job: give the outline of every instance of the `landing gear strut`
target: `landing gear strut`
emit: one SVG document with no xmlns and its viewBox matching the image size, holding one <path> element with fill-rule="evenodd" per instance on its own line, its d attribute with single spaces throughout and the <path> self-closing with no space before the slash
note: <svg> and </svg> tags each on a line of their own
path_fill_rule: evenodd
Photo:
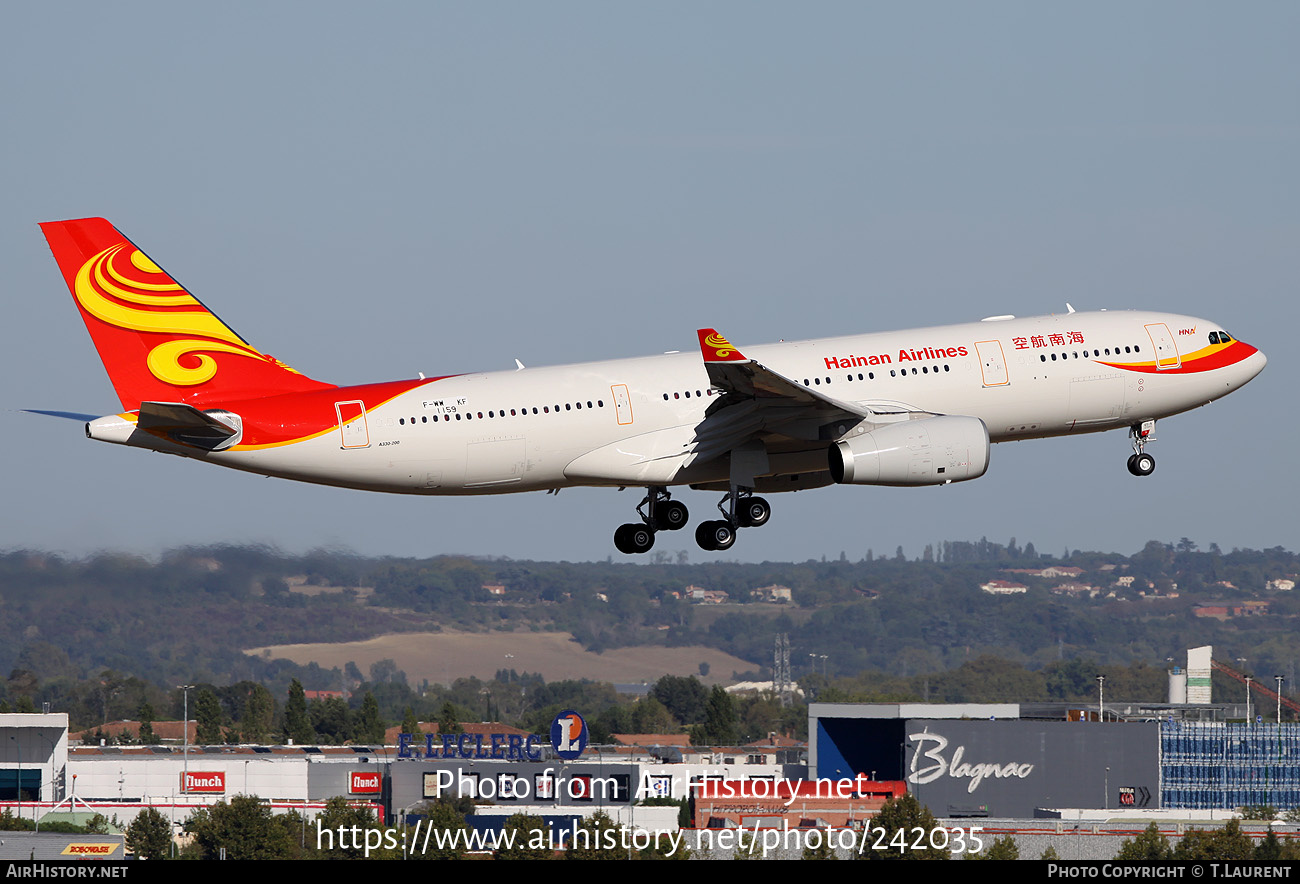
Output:
<svg viewBox="0 0 1300 884">
<path fill-rule="evenodd" d="M 661 486 L 654 486 L 647 489 L 647 495 L 636 508 L 643 522 L 623 524 L 614 533 L 614 544 L 619 551 L 628 554 L 645 553 L 653 547 L 656 530 L 680 530 L 689 522 L 689 513 L 685 505 L 671 499 L 667 489 Z"/>
<path fill-rule="evenodd" d="M 701 523 L 696 529 L 696 542 L 703 549 L 711 551 L 725 551 L 734 544 L 737 529 L 741 527 L 760 527 L 770 519 L 771 506 L 762 498 L 752 496 L 752 489 L 733 486 L 731 490 L 717 505 L 725 519 Z"/>
<path fill-rule="evenodd" d="M 1135 476 L 1149 476 L 1155 471 L 1155 461 L 1153 456 L 1147 454 L 1144 450 L 1147 443 L 1156 440 L 1153 434 L 1155 423 L 1154 419 L 1130 426 L 1130 437 L 1133 441 L 1134 454 L 1128 458 L 1127 465 L 1129 472 Z"/>
</svg>

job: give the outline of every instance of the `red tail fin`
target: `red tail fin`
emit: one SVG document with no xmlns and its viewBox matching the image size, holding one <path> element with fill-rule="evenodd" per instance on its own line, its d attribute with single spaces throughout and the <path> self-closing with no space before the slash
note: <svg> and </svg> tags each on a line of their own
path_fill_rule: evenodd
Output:
<svg viewBox="0 0 1300 884">
<path fill-rule="evenodd" d="M 90 218 L 40 224 L 125 410 L 136 410 L 142 401 L 186 402 L 195 406 L 334 386 L 312 380 L 253 348 L 103 218 Z"/>
</svg>

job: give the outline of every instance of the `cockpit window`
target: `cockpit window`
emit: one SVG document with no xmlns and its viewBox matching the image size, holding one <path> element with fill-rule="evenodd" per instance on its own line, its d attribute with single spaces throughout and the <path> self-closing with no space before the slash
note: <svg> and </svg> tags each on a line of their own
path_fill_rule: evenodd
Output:
<svg viewBox="0 0 1300 884">
<path fill-rule="evenodd" d="M 1225 332 L 1220 330 L 1219 334 L 1220 338 L 1220 343 L 1226 344 L 1234 340 Z"/>
<path fill-rule="evenodd" d="M 1212 344 L 1216 344 L 1220 343 L 1219 337 L 1219 333 L 1216 331 L 1209 333 L 1209 342 Z"/>
</svg>

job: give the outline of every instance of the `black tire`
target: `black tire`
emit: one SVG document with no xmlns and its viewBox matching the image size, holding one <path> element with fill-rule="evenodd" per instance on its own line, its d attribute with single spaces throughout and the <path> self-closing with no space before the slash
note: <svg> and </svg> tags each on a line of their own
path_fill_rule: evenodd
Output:
<svg viewBox="0 0 1300 884">
<path fill-rule="evenodd" d="M 716 548 L 713 544 L 713 527 L 714 523 L 706 521 L 698 524 L 695 534 L 695 538 L 698 545 L 703 549 L 707 551 L 712 551 Z"/>
<path fill-rule="evenodd" d="M 1139 475 L 1136 468 L 1137 454 L 1132 454 L 1127 461 L 1127 468 L 1130 473 L 1135 476 Z"/>
<path fill-rule="evenodd" d="M 629 554 L 633 554 L 634 552 L 630 536 L 630 529 L 636 527 L 630 524 L 625 524 L 618 527 L 614 533 L 614 544 L 620 553 Z"/>
<path fill-rule="evenodd" d="M 743 501 L 737 512 L 738 519 L 743 527 L 761 527 L 770 519 L 771 511 L 770 506 L 764 498 L 752 497 Z"/>
<path fill-rule="evenodd" d="M 655 520 L 660 530 L 678 530 L 685 527 L 689 521 L 689 512 L 686 506 L 678 501 L 668 500 L 656 506 Z"/>
<path fill-rule="evenodd" d="M 707 523 L 711 528 L 710 534 L 712 543 L 712 549 L 716 551 L 724 551 L 730 548 L 734 544 L 736 537 L 736 531 L 728 522 L 719 520 L 714 522 Z"/>
<path fill-rule="evenodd" d="M 654 546 L 655 534 L 650 527 L 644 524 L 629 524 L 630 531 L 628 535 L 635 554 L 646 553 Z"/>
<path fill-rule="evenodd" d="M 1132 471 L 1134 475 L 1141 476 L 1149 476 L 1155 471 L 1155 460 L 1151 455 L 1143 453 L 1134 456 Z"/>
</svg>

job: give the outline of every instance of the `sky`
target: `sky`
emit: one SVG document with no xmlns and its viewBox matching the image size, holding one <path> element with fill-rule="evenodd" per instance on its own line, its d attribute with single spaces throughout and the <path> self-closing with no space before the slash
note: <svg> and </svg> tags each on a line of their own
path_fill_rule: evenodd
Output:
<svg viewBox="0 0 1300 884">
<path fill-rule="evenodd" d="M 326 546 L 371 555 L 463 554 L 578 561 L 616 556 L 611 534 L 640 500 L 637 492 L 583 489 L 478 498 L 411 498 L 294 484 L 87 440 L 79 424 L 20 412 L 28 408 L 111 414 L 120 408 L 37 226 L 38 221 L 105 215 L 256 347 L 319 379 L 344 384 L 619 357 L 693 349 L 697 327 L 717 327 L 738 345 L 1066 310 L 1139 308 L 1194 314 L 1265 350 L 1270 365 L 1251 385 L 1212 405 L 1159 423 L 1154 476 L 1130 477 L 1125 432 L 997 445 L 985 478 L 944 488 L 835 487 L 772 497 L 773 518 L 722 555 L 697 549 L 690 530 L 660 534 L 655 550 L 745 561 L 919 553 L 946 539 L 1033 542 L 1039 551 L 1138 551 L 1149 539 L 1294 550 L 1296 367 L 1285 341 L 1295 336 L 1300 204 L 1300 7 L 1293 3 L 545 3 L 18 3 L 8 4 L 0 39 L 3 115 L 0 257 L 8 275 L 0 337 L 0 426 L 5 434 L 0 549 L 32 547 L 79 555 L 106 548 L 153 554 L 175 545 L 258 542 L 295 552 Z M 719 495 L 687 491 L 680 496 L 701 519 Z"/>
</svg>

